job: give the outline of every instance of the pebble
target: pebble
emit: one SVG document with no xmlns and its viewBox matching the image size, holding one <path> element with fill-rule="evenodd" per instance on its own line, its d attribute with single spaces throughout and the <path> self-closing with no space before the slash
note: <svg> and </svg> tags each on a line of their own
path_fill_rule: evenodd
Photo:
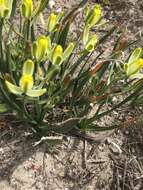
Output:
<svg viewBox="0 0 143 190">
<path fill-rule="evenodd" d="M 55 1 L 53 0 L 49 0 L 49 8 L 52 9 L 54 7 L 55 3 Z"/>
<path fill-rule="evenodd" d="M 107 143 L 109 146 L 109 150 L 110 148 L 111 152 L 117 155 L 121 154 L 122 152 L 122 151 L 119 145 L 114 142 L 109 138 L 107 138 Z"/>
<path fill-rule="evenodd" d="M 4 154 L 4 149 L 2 148 L 0 148 L 0 153 L 3 154 Z"/>
</svg>

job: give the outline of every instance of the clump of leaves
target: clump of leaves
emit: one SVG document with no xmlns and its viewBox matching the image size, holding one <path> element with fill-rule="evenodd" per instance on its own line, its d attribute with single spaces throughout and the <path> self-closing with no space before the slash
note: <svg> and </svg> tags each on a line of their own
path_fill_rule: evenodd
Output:
<svg viewBox="0 0 143 190">
<path fill-rule="evenodd" d="M 142 92 L 143 80 L 140 71 L 143 66 L 143 52 L 141 48 L 136 48 L 127 60 L 120 62 L 121 53 L 129 48 L 132 43 L 129 43 L 125 40 L 120 32 L 120 27 L 116 25 L 111 27 L 104 33 L 100 32 L 101 28 L 108 24 L 104 19 L 102 9 L 98 3 L 94 7 L 90 7 L 86 0 L 83 1 L 66 14 L 62 12 L 58 13 L 52 11 L 47 18 L 42 14 L 48 4 L 48 0 L 40 0 L 35 3 L 31 0 L 21 0 L 18 14 L 16 9 L 18 5 L 16 0 L 10 1 L 4 0 L 0 2 L 0 84 L 1 100 L 4 104 L 2 108 L 16 112 L 20 118 L 30 124 L 34 131 L 44 135 L 50 132 L 63 133 L 74 131 L 78 132 L 87 130 L 98 131 L 113 129 L 117 127 L 117 125 L 106 127 L 98 125 L 98 120 L 123 105 L 130 102 Z M 78 16 L 78 14 L 82 14 L 83 23 L 82 32 L 78 32 L 77 38 L 72 38 L 71 26 Z M 116 34 L 116 39 L 110 54 L 103 58 L 104 50 L 104 44 L 110 37 L 113 33 Z M 113 96 L 118 98 L 119 94 L 126 98 L 113 104 Z M 39 25 L 39 20 L 42 27 L 41 33 L 35 29 Z M 60 118 L 56 118 L 54 112 L 59 112 Z M 19 19 L 14 22 L 15 13 Z M 96 107 L 96 111 L 92 113 L 93 107 Z"/>
</svg>

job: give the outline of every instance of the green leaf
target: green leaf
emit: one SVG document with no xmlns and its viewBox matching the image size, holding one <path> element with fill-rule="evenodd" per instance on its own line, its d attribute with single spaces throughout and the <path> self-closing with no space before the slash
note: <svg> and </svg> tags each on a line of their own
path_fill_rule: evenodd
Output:
<svg viewBox="0 0 143 190">
<path fill-rule="evenodd" d="M 0 113 L 3 113 L 8 111 L 8 108 L 6 104 L 0 104 Z"/>
<path fill-rule="evenodd" d="M 46 5 L 48 5 L 49 0 L 40 0 L 40 2 L 37 10 L 36 11 L 35 15 L 33 16 L 38 16 L 39 13 L 43 11 L 46 7 Z"/>
<path fill-rule="evenodd" d="M 66 45 L 66 42 L 68 34 L 70 27 L 70 22 L 67 22 L 65 26 L 62 28 L 61 29 L 60 33 L 59 31 L 58 41 L 57 39 L 57 44 L 61 45 L 63 48 L 64 49 Z"/>
</svg>

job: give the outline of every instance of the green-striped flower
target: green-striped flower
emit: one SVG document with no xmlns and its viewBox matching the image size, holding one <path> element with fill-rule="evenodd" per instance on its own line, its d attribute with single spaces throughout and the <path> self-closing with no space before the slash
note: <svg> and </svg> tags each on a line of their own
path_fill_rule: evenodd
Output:
<svg viewBox="0 0 143 190">
<path fill-rule="evenodd" d="M 86 17 L 86 21 L 85 21 L 87 26 L 92 27 L 96 24 L 97 24 L 97 23 L 101 18 L 102 14 L 100 5 L 96 4 L 92 10 L 91 8 L 90 12 L 89 10 Z"/>
<path fill-rule="evenodd" d="M 48 37 L 41 35 L 43 36 L 38 37 L 37 41 L 34 42 L 33 45 L 32 51 L 33 55 L 38 62 L 42 61 L 45 57 L 45 56 L 50 54 L 51 48 L 51 42 L 50 37 Z"/>
<path fill-rule="evenodd" d="M 32 19 L 31 18 L 33 11 L 33 1 L 31 0 L 23 0 L 21 6 L 21 12 L 22 16 L 28 19 Z"/>
<path fill-rule="evenodd" d="M 8 0 L 0 0 L 0 18 L 5 18 L 9 16 L 11 11 L 12 0 L 11 1 L 10 3 Z"/>
<path fill-rule="evenodd" d="M 19 82 L 19 86 L 15 85 L 10 82 L 6 80 L 5 83 L 7 87 L 10 92 L 16 95 L 20 95 L 24 94 L 31 97 L 38 97 L 42 95 L 46 92 L 46 89 L 45 88 L 41 89 L 36 88 L 34 85 L 33 77 L 34 69 L 34 65 L 33 61 L 29 60 L 28 60 L 24 63 L 23 68 L 22 75 Z"/>
</svg>

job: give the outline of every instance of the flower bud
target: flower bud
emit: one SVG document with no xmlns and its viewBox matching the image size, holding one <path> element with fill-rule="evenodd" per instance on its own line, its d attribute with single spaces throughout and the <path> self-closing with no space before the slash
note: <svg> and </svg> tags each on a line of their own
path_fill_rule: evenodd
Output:
<svg viewBox="0 0 143 190">
<path fill-rule="evenodd" d="M 10 7 L 7 1 L 8 0 L 0 0 L 0 18 L 5 18 L 9 15 L 10 11 Z"/>
<path fill-rule="evenodd" d="M 33 1 L 31 0 L 23 0 L 21 7 L 21 12 L 22 16 L 28 19 L 31 19 L 32 14 L 33 10 Z"/>
<path fill-rule="evenodd" d="M 57 15 L 56 15 L 53 13 L 51 13 L 48 19 L 48 32 L 52 32 L 55 28 L 55 27 L 57 24 Z"/>
<path fill-rule="evenodd" d="M 143 67 L 143 59 L 141 58 L 139 58 L 139 59 L 135 61 L 130 63 L 126 63 L 125 65 L 125 69 L 126 73 L 128 76 L 132 76 L 138 73 Z"/>
<path fill-rule="evenodd" d="M 96 23 L 100 20 L 101 16 L 101 9 L 100 5 L 96 4 L 94 8 L 91 10 L 89 12 L 86 18 L 86 22 L 85 20 L 87 26 L 88 24 L 91 28 L 92 27 L 96 24 L 98 24 Z"/>
</svg>

